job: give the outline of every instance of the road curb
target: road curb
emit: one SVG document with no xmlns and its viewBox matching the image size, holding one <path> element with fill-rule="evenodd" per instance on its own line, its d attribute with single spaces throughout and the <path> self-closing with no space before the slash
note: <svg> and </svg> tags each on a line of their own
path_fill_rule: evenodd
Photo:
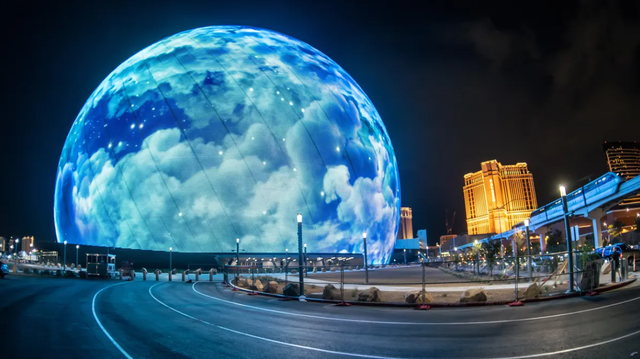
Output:
<svg viewBox="0 0 640 359">
<path fill-rule="evenodd" d="M 414 303 L 395 303 L 373 302 L 330 300 L 307 297 L 305 301 L 332 304 L 346 303 L 350 305 L 385 307 L 398 307 L 413 308 L 419 305 Z M 441 307 L 444 308 L 467 307 L 482 307 L 491 306 L 508 305 L 514 301 L 509 300 L 507 301 L 477 302 L 463 303 L 429 303 L 428 305 L 433 308 Z M 521 299 L 521 303 L 531 303 L 585 296 L 589 292 L 576 292 L 574 293 L 557 295 L 549 297 L 539 298 Z M 295 300 L 299 298 L 292 297 L 274 293 L 268 293 L 251 290 L 237 286 L 232 283 L 226 283 L 237 291 L 247 292 L 252 295 L 258 295 Z M 638 279 L 634 278 L 632 279 L 617 283 L 606 287 L 595 289 L 591 292 L 601 293 L 627 286 L 636 281 Z"/>
</svg>

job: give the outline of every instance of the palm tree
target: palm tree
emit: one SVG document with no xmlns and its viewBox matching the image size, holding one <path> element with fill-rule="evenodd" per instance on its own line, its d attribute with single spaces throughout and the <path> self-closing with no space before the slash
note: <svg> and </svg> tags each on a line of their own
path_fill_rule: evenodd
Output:
<svg viewBox="0 0 640 359">
<path fill-rule="evenodd" d="M 623 224 L 621 221 L 617 220 L 616 219 L 613 223 L 608 226 L 610 236 L 613 238 L 619 237 L 622 234 Z"/>
<path fill-rule="evenodd" d="M 499 253 L 500 249 L 501 243 L 497 242 L 492 243 L 491 241 L 484 246 L 485 258 L 489 267 L 490 275 L 493 275 L 493 266 L 495 265 L 496 261 L 497 254 Z"/>
</svg>

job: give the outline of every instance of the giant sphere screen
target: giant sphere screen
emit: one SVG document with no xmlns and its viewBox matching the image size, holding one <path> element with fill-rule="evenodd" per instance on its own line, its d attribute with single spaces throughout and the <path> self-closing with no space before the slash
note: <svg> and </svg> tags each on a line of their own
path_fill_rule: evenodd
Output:
<svg viewBox="0 0 640 359">
<path fill-rule="evenodd" d="M 63 148 L 57 171 L 54 204 L 56 234 L 59 242 L 146 250 L 192 252 L 231 252 L 238 238 L 246 253 L 297 251 L 297 213 L 302 213 L 303 240 L 311 253 L 363 253 L 363 233 L 367 233 L 368 256 L 371 263 L 388 263 L 395 244 L 400 212 L 400 183 L 395 155 L 388 133 L 374 105 L 350 75 L 330 58 L 304 42 L 273 31 L 241 26 L 213 26 L 182 32 L 154 43 L 122 63 L 93 92 L 74 121 Z"/>
</svg>

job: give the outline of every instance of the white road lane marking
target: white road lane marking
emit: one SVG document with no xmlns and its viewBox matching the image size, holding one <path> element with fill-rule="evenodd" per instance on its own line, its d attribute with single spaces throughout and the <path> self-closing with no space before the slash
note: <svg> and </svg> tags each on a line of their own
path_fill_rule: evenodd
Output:
<svg viewBox="0 0 640 359">
<path fill-rule="evenodd" d="M 575 315 L 604 309 L 625 304 L 631 302 L 640 300 L 640 297 L 634 298 L 616 303 L 593 308 L 570 312 L 551 315 L 527 318 L 486 321 L 458 322 L 409 322 L 383 321 L 351 319 L 329 316 L 323 316 L 298 313 L 284 311 L 243 304 L 214 297 L 203 293 L 195 289 L 195 285 L 201 282 L 194 282 L 192 288 L 195 292 L 203 296 L 219 301 L 238 306 L 279 314 L 304 317 L 318 319 L 349 322 L 373 324 L 400 325 L 418 325 L 441 326 L 468 325 L 477 325 L 500 324 L 541 320 L 560 317 Z"/>
<path fill-rule="evenodd" d="M 96 313 L 95 305 L 96 299 L 101 292 L 105 290 L 119 285 L 125 284 L 128 282 L 120 282 L 122 283 L 117 283 L 113 285 L 108 286 L 101 289 L 94 295 L 92 302 L 92 310 L 94 318 L 97 323 L 101 329 L 107 337 L 114 345 L 124 356 L 125 358 L 129 359 L 133 359 L 115 340 L 104 327 L 98 317 Z"/>
<path fill-rule="evenodd" d="M 151 289 L 163 283 L 157 283 L 148 289 L 150 296 L 160 304 L 173 311 L 186 317 L 202 323 L 211 326 L 240 335 L 269 342 L 297 348 L 304 349 L 326 353 L 354 357 L 378 359 L 410 359 L 408 358 L 386 357 L 335 351 L 312 347 L 289 343 L 262 337 L 220 326 L 192 316 L 182 312 L 164 303 L 158 299 L 152 294 Z M 622 336 L 597 343 L 545 353 L 532 354 L 519 356 L 487 358 L 490 359 L 523 359 L 544 357 L 551 356 L 573 352 L 591 348 L 611 343 L 631 337 L 640 334 L 640 330 Z M 625 302 L 621 302 L 614 305 L 619 305 Z M 219 301 L 228 302 L 225 299 Z M 327 319 L 323 317 L 317 317 L 321 319 Z M 197 292 L 194 288 L 195 282 L 192 289 Z M 202 294 L 207 297 L 216 298 Z M 240 305 L 246 307 L 252 306 Z M 273 310 L 265 310 L 270 312 Z M 631 300 L 637 300 L 637 298 Z"/>
<path fill-rule="evenodd" d="M 382 356 L 376 356 L 352 353 L 343 352 L 312 347 L 285 342 L 267 338 L 243 332 L 217 325 L 187 314 L 174 308 L 159 300 L 152 294 L 151 290 L 158 285 L 164 283 L 159 283 L 150 287 L 148 291 L 150 296 L 160 304 L 169 309 L 188 318 L 213 327 L 240 335 L 286 346 L 309 350 L 314 351 L 331 354 L 363 358 L 380 359 L 405 359 L 403 358 L 390 357 Z"/>
</svg>

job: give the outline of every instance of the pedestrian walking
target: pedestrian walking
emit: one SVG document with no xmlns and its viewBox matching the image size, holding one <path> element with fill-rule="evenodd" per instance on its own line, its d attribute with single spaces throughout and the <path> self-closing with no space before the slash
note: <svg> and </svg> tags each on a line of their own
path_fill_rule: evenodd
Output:
<svg viewBox="0 0 640 359">
<path fill-rule="evenodd" d="M 619 281 L 622 281 L 622 278 L 620 270 L 620 261 L 621 253 L 619 252 L 617 247 L 613 247 L 612 258 L 612 263 L 613 267 L 612 272 L 613 270 L 612 278 L 613 276 L 613 281 L 615 281 L 616 274 L 618 275 Z"/>
</svg>

